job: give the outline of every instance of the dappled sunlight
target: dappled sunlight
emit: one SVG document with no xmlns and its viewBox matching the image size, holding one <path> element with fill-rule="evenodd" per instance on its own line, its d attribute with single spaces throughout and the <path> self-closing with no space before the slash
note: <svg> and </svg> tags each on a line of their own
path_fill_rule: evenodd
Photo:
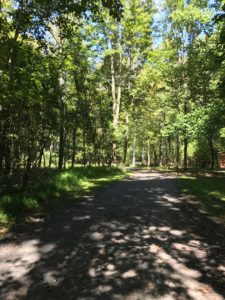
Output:
<svg viewBox="0 0 225 300">
<path fill-rule="evenodd" d="M 181 203 L 181 200 L 171 196 L 172 195 L 164 195 L 163 198 L 164 199 L 168 201 L 168 202 L 175 203 Z"/>
<path fill-rule="evenodd" d="M 56 246 L 52 243 L 48 244 L 46 244 L 41 247 L 40 250 L 42 254 L 46 254 L 52 252 L 50 251 L 54 251 L 55 247 Z"/>
<path fill-rule="evenodd" d="M 46 253 L 48 246 L 45 244 L 40 252 L 39 241 L 35 239 L 31 239 L 25 241 L 20 244 L 11 244 L 8 248 L 0 247 L 0 259 L 1 263 L 0 274 L 0 289 L 5 296 L 6 294 L 6 299 L 16 299 L 21 294 L 25 296 L 31 282 L 29 278 L 29 273 L 31 272 L 34 265 L 39 262 L 42 257 L 42 254 Z M 5 285 L 6 281 L 9 284 Z M 8 298 L 7 294 L 8 295 L 12 298 Z M 10 259 L 8 258 L 10 252 Z"/>
<path fill-rule="evenodd" d="M 187 205 L 174 188 L 174 181 L 164 176 L 159 180 L 151 176 L 150 181 L 144 180 L 123 181 L 117 184 L 117 191 L 110 187 L 105 191 L 100 192 L 94 197 L 85 197 L 74 206 L 42 222 L 33 223 L 34 228 L 26 234 L 20 236 L 20 242 L 6 247 L 8 252 L 4 252 L 4 242 L 1 247 L 1 290 L 0 294 L 2 299 L 10 299 L 11 291 L 15 291 L 15 295 L 23 295 L 24 299 L 57 299 L 62 297 L 69 299 L 171 299 L 199 300 L 208 299 L 223 300 L 225 267 L 223 260 L 224 228 L 208 219 L 207 215 L 201 213 L 192 202 Z M 209 235 L 209 231 L 213 231 L 213 235 Z"/>
<path fill-rule="evenodd" d="M 179 178 L 179 184 L 181 187 L 183 192 L 187 193 L 193 197 L 199 199 L 206 210 L 211 212 L 215 215 L 220 217 L 224 220 L 225 210 L 225 206 L 224 202 L 225 198 L 225 190 L 224 177 L 212 176 L 214 177 L 201 176 L 191 177 L 183 176 Z"/>
<path fill-rule="evenodd" d="M 87 216 L 82 216 L 78 217 L 80 216 L 73 217 L 73 221 L 77 221 L 88 220 L 91 218 L 88 214 Z"/>
<path fill-rule="evenodd" d="M 189 254 L 189 253 L 200 259 L 205 258 L 207 256 L 207 252 L 206 249 L 204 249 L 194 246 L 190 246 L 186 244 L 177 243 L 173 243 L 172 246 L 176 249 L 183 252 L 184 253 Z"/>
<path fill-rule="evenodd" d="M 122 274 L 122 278 L 126 279 L 127 278 L 132 278 L 138 276 L 136 272 L 137 271 L 130 269 L 132 270 L 129 270 Z"/>
<path fill-rule="evenodd" d="M 90 234 L 90 239 L 96 241 L 102 240 L 104 236 L 104 235 L 98 232 L 95 232 Z"/>
</svg>

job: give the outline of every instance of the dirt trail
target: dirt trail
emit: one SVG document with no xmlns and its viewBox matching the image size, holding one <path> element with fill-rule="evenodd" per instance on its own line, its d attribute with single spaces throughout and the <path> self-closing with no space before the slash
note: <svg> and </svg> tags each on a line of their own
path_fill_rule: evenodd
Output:
<svg viewBox="0 0 225 300">
<path fill-rule="evenodd" d="M 182 198 L 176 188 L 176 179 L 171 175 L 142 171 L 134 173 L 132 177 L 101 190 L 93 197 L 89 196 L 79 201 L 72 206 L 56 213 L 45 219 L 38 219 L 30 225 L 20 229 L 0 242 L 0 299 L 42 299 L 52 300 L 59 299 L 142 299 L 191 299 L 202 300 L 225 299 L 225 227 L 216 223 L 195 204 Z"/>
</svg>

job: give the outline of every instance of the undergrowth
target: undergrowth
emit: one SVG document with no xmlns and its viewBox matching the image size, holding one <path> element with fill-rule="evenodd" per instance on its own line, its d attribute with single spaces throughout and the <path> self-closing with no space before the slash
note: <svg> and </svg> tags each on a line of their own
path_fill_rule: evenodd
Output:
<svg viewBox="0 0 225 300">
<path fill-rule="evenodd" d="M 20 221 L 33 213 L 46 210 L 57 207 L 74 200 L 85 194 L 92 192 L 96 189 L 105 185 L 110 182 L 122 179 L 126 173 L 123 169 L 112 167 L 77 167 L 77 168 L 66 170 L 60 173 L 56 170 L 49 170 L 40 176 L 34 175 L 31 177 L 29 185 L 25 192 L 20 191 L 18 188 L 12 188 L 0 196 L 0 223 L 6 225 L 10 223 Z"/>
<path fill-rule="evenodd" d="M 207 176 L 182 176 L 178 178 L 179 186 L 181 187 L 182 191 L 188 194 L 195 196 L 196 200 L 200 201 L 204 208 L 212 214 L 218 217 L 225 222 L 225 177 L 223 176 L 219 177 L 215 176 L 205 177 Z"/>
</svg>

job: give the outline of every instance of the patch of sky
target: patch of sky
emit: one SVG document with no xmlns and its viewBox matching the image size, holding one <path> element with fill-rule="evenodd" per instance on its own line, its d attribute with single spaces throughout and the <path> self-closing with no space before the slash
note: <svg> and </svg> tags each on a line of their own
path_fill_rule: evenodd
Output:
<svg viewBox="0 0 225 300">
<path fill-rule="evenodd" d="M 153 26 L 154 30 L 153 35 L 153 48 L 159 47 L 162 43 L 163 39 L 162 35 L 164 27 L 164 23 L 163 20 L 164 20 L 166 15 L 165 12 L 164 7 L 165 1 L 163 0 L 153 0 L 153 4 L 154 8 L 156 11 L 153 17 Z"/>
</svg>

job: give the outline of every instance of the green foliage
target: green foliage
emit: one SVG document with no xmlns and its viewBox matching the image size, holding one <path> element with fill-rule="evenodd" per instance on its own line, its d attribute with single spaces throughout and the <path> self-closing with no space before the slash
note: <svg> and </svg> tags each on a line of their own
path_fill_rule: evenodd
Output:
<svg viewBox="0 0 225 300">
<path fill-rule="evenodd" d="M 202 176 L 196 177 L 190 177 L 184 176 L 179 178 L 179 184 L 183 191 L 184 192 L 192 195 L 196 197 L 196 199 L 202 203 L 203 207 L 207 209 L 211 213 L 219 217 L 225 221 L 225 184 L 224 186 L 225 177 L 200 177 Z"/>
<path fill-rule="evenodd" d="M 71 201 L 76 201 L 78 197 L 93 191 L 97 188 L 101 187 L 113 181 L 121 179 L 127 174 L 122 168 L 96 167 L 77 167 L 74 169 L 68 170 L 61 173 L 55 170 L 48 171 L 40 177 L 34 176 L 31 180 L 28 188 L 26 192 L 21 192 L 15 189 L 10 192 L 6 193 L 0 197 L 0 223 L 7 223 L 20 220 L 36 212 L 41 211 L 63 205 Z"/>
</svg>

